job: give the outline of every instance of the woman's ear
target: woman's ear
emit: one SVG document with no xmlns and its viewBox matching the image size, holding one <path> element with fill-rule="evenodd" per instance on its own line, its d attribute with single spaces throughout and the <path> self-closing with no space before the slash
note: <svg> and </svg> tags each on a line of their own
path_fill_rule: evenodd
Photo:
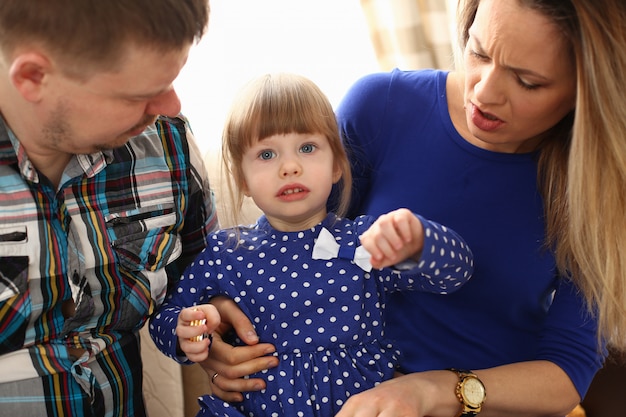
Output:
<svg viewBox="0 0 626 417">
<path fill-rule="evenodd" d="M 25 100 L 32 102 L 36 102 L 41 99 L 42 91 L 44 84 L 45 77 L 51 72 L 52 65 L 48 58 L 43 54 L 36 52 L 28 52 L 26 53 L 18 54 L 13 60 L 9 69 L 9 75 L 11 83 L 15 86 L 16 90 L 23 96 Z"/>
</svg>

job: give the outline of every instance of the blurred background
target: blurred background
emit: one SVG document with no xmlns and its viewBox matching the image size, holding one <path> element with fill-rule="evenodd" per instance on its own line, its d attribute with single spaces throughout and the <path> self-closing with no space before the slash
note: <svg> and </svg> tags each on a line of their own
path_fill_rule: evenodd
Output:
<svg viewBox="0 0 626 417">
<path fill-rule="evenodd" d="M 449 61 L 449 23 L 446 2 L 455 0 L 408 1 L 401 0 L 212 0 L 209 29 L 202 41 L 192 48 L 188 62 L 174 84 L 182 101 L 183 112 L 188 116 L 202 152 L 218 149 L 225 115 L 236 92 L 249 79 L 267 72 L 282 71 L 296 72 L 308 77 L 318 84 L 336 107 L 345 92 L 356 79 L 365 74 L 395 67 L 410 68 L 443 66 L 428 57 L 437 49 L 432 44 L 444 43 L 444 61 Z M 417 47 L 427 51 L 420 58 L 414 51 Z M 429 31 L 432 35 L 424 35 L 422 31 Z"/>
<path fill-rule="evenodd" d="M 189 119 L 202 151 L 219 147 L 222 127 L 226 113 L 237 90 L 248 80 L 267 72 L 285 71 L 299 73 L 310 78 L 320 86 L 335 105 L 350 84 L 361 75 L 379 69 L 366 25 L 364 14 L 358 0 L 321 0 L 311 1 L 277 0 L 213 0 L 211 4 L 209 30 L 199 44 L 192 48 L 188 62 L 175 83 L 183 108 L 183 112 Z"/>
</svg>

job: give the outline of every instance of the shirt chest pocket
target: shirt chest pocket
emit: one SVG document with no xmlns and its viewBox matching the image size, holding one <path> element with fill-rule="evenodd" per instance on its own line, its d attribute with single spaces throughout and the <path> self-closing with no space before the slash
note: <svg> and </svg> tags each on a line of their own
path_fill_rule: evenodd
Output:
<svg viewBox="0 0 626 417">
<path fill-rule="evenodd" d="M 166 206 L 150 207 L 117 213 L 108 216 L 107 225 L 113 248 L 117 255 L 121 266 L 130 271 L 155 271 L 164 267 L 179 257 L 182 251 L 182 247 L 177 231 L 177 216 L 172 205 Z"/>
<path fill-rule="evenodd" d="M 182 252 L 182 244 L 178 231 L 178 219 L 173 203 L 131 210 L 112 214 L 106 219 L 109 236 L 112 247 L 116 255 L 119 266 L 126 274 L 139 279 L 145 279 L 149 283 L 151 295 L 154 300 L 160 301 L 167 286 L 167 275 L 165 269 L 167 265 L 179 258 Z"/>
</svg>

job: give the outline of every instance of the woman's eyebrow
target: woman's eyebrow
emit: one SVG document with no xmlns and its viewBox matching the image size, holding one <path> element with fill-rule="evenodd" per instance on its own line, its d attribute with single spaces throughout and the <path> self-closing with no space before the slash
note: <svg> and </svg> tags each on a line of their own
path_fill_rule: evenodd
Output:
<svg viewBox="0 0 626 417">
<path fill-rule="evenodd" d="M 522 68 L 504 64 L 501 66 L 506 69 L 514 72 L 518 74 L 530 76 L 541 79 L 545 82 L 551 81 L 549 78 L 535 71 L 526 68 Z M 481 53 L 485 51 L 481 44 L 479 39 L 475 36 L 470 34 L 470 38 L 474 41 L 476 49 Z"/>
</svg>

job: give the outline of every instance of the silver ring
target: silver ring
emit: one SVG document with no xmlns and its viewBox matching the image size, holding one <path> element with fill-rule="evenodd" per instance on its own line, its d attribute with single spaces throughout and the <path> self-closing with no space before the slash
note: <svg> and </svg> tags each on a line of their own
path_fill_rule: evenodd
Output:
<svg viewBox="0 0 626 417">
<path fill-rule="evenodd" d="M 217 372 L 211 377 L 211 383 L 213 383 L 214 385 L 216 378 L 220 375 Z"/>
</svg>

